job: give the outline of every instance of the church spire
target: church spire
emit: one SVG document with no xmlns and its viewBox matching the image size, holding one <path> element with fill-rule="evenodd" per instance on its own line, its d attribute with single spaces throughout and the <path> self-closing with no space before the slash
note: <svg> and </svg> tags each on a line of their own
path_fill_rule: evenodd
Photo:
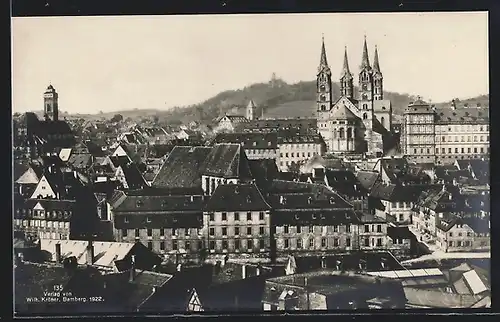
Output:
<svg viewBox="0 0 500 322">
<path fill-rule="evenodd" d="M 379 59 L 378 55 L 378 51 L 377 46 L 375 46 L 374 61 L 373 69 L 377 72 L 380 72 Z"/>
<path fill-rule="evenodd" d="M 342 73 L 341 77 L 345 77 L 345 76 L 349 77 L 353 75 L 351 73 L 350 71 L 348 62 L 347 45 L 345 48 L 344 57 Z"/>
<path fill-rule="evenodd" d="M 330 69 L 328 65 L 326 52 L 324 40 L 324 36 L 322 36 L 322 43 L 320 59 L 320 64 L 318 68 L 318 73 L 325 72 L 329 75 L 331 74 Z"/>
<path fill-rule="evenodd" d="M 366 34 L 364 37 L 363 53 L 362 58 L 361 69 L 370 69 L 370 65 L 369 61 L 367 45 L 366 38 Z"/>
</svg>

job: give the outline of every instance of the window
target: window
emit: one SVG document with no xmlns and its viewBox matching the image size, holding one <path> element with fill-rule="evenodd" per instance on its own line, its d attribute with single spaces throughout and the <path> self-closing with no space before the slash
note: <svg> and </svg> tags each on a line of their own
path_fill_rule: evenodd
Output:
<svg viewBox="0 0 500 322">
<path fill-rule="evenodd" d="M 210 221 L 214 221 L 214 214 L 212 213 L 210 213 Z"/>
<path fill-rule="evenodd" d="M 251 212 L 247 212 L 247 221 L 251 221 L 252 219 L 252 213 Z"/>
<path fill-rule="evenodd" d="M 450 237 L 453 237 L 453 233 L 451 231 L 449 234 Z"/>
<path fill-rule="evenodd" d="M 151 222 L 151 218 L 150 217 L 146 217 L 146 222 L 149 223 Z"/>
<path fill-rule="evenodd" d="M 178 242 L 177 240 L 173 240 L 172 243 L 172 250 L 177 250 L 178 248 Z"/>
<path fill-rule="evenodd" d="M 234 228 L 235 232 L 235 236 L 238 236 L 239 234 L 239 227 L 236 227 Z"/>
<path fill-rule="evenodd" d="M 477 147 L 474 147 L 474 153 L 477 153 Z"/>
<path fill-rule="evenodd" d="M 381 233 L 382 231 L 382 225 L 377 225 L 377 233 Z"/>
<path fill-rule="evenodd" d="M 289 233 L 289 226 L 284 226 L 284 233 L 287 234 Z"/>
<path fill-rule="evenodd" d="M 138 238 L 139 238 L 140 234 L 139 233 L 139 229 L 135 229 L 135 237 Z"/>
<path fill-rule="evenodd" d="M 321 238 L 321 247 L 325 248 L 326 246 L 327 248 L 327 239 L 325 238 Z"/>
<path fill-rule="evenodd" d="M 262 239 L 260 239 L 259 242 L 259 249 L 265 249 L 265 241 Z"/>
<path fill-rule="evenodd" d="M 458 148 L 455 148 L 455 153 L 458 153 Z"/>
<path fill-rule="evenodd" d="M 222 221 L 227 221 L 227 213 L 223 212 L 222 215 Z"/>
<path fill-rule="evenodd" d="M 337 238 L 335 238 L 333 239 L 334 243 L 334 247 L 338 247 L 339 245 L 339 239 Z"/>
<path fill-rule="evenodd" d="M 346 247 L 350 247 L 351 245 L 351 240 L 348 236 L 346 239 Z"/>
<path fill-rule="evenodd" d="M 448 148 L 448 153 L 451 154 L 452 152 L 452 148 Z"/>
<path fill-rule="evenodd" d="M 252 228 L 251 227 L 247 227 L 247 235 L 252 235 Z"/>
<path fill-rule="evenodd" d="M 368 246 L 366 247 L 370 246 L 369 239 L 370 238 L 365 238 L 364 241 L 364 246 Z"/>
<path fill-rule="evenodd" d="M 235 219 L 234 218 L 235 221 L 239 221 L 239 214 L 240 213 L 236 212 L 234 213 L 234 217 Z"/>
<path fill-rule="evenodd" d="M 442 142 L 445 142 L 446 141 L 446 137 L 444 136 L 442 136 Z"/>
<path fill-rule="evenodd" d="M 301 226 L 297 226 L 296 229 L 297 233 L 301 233 Z"/>
<path fill-rule="evenodd" d="M 178 230 L 176 228 L 172 228 L 172 235 L 174 236 L 178 236 Z"/>
<path fill-rule="evenodd" d="M 124 223 L 129 223 L 128 217 L 124 217 Z"/>
<path fill-rule="evenodd" d="M 165 231 L 164 228 L 161 228 L 159 234 L 160 232 L 160 236 L 164 236 L 165 235 Z"/>
<path fill-rule="evenodd" d="M 448 245 L 449 247 L 453 247 L 453 241 L 449 241 Z"/>
<path fill-rule="evenodd" d="M 302 239 L 298 239 L 297 242 L 297 249 L 302 249 L 303 243 Z"/>
<path fill-rule="evenodd" d="M 442 154 L 445 154 L 445 148 L 442 148 Z"/>
<path fill-rule="evenodd" d="M 382 238 L 377 238 L 377 245 L 376 243 L 377 247 L 381 247 L 382 245 Z"/>
<path fill-rule="evenodd" d="M 439 148 L 436 148 L 435 151 L 436 154 L 440 153 L 439 152 Z"/>
<path fill-rule="evenodd" d="M 365 225 L 365 233 L 368 233 L 369 231 L 369 225 Z"/>
<path fill-rule="evenodd" d="M 284 248 L 287 249 L 289 248 L 289 240 L 288 239 L 284 239 Z"/>
<path fill-rule="evenodd" d="M 264 212 L 259 212 L 259 219 L 260 221 L 264 220 Z"/>
<path fill-rule="evenodd" d="M 333 226 L 333 231 L 336 232 L 338 232 L 338 226 L 336 225 Z"/>
<path fill-rule="evenodd" d="M 235 250 L 239 250 L 241 247 L 240 241 L 241 240 L 237 239 L 235 241 Z"/>
<path fill-rule="evenodd" d="M 222 234 L 223 236 L 227 236 L 227 227 L 222 227 Z"/>
<path fill-rule="evenodd" d="M 311 238 L 309 240 L 309 248 L 314 248 L 315 246 L 314 240 L 315 239 Z"/>
<path fill-rule="evenodd" d="M 484 149 L 482 146 L 480 149 L 480 153 L 484 153 Z"/>
<path fill-rule="evenodd" d="M 462 154 L 463 152 L 464 154 L 465 150 L 462 146 L 461 151 Z"/>
<path fill-rule="evenodd" d="M 211 240 L 213 241 L 210 241 L 209 246 L 210 249 L 213 250 L 215 249 L 215 241 Z"/>
<path fill-rule="evenodd" d="M 471 148 L 469 148 L 471 147 L 467 148 L 467 153 L 471 153 Z"/>
<path fill-rule="evenodd" d="M 211 227 L 210 229 L 209 227 L 209 234 L 210 236 L 214 236 L 215 234 L 215 228 Z"/>
<path fill-rule="evenodd" d="M 147 229 L 147 236 L 151 237 L 152 235 L 152 229 Z"/>
<path fill-rule="evenodd" d="M 474 136 L 473 139 L 474 142 L 477 142 L 477 136 Z"/>
<path fill-rule="evenodd" d="M 414 154 L 417 154 L 417 149 L 415 147 L 414 152 Z"/>
<path fill-rule="evenodd" d="M 350 225 L 346 225 L 346 232 L 349 233 L 351 232 L 351 226 Z"/>
<path fill-rule="evenodd" d="M 164 242 L 160 242 L 160 249 L 161 251 L 165 250 L 165 243 Z"/>
<path fill-rule="evenodd" d="M 228 242 L 227 240 L 223 240 L 222 243 L 222 248 L 223 250 L 227 250 L 228 248 Z"/>
<path fill-rule="evenodd" d="M 151 241 L 150 240 L 147 244 L 148 249 L 151 250 L 152 250 L 153 246 Z"/>
<path fill-rule="evenodd" d="M 264 227 L 259 227 L 259 233 L 260 235 L 264 235 L 265 231 Z"/>
<path fill-rule="evenodd" d="M 122 229 L 122 237 L 127 237 L 127 229 Z M 49 223 L 51 223 L 50 221 Z"/>
<path fill-rule="evenodd" d="M 247 248 L 248 250 L 252 250 L 254 248 L 253 244 L 253 240 L 252 239 L 248 239 L 247 242 Z"/>
</svg>

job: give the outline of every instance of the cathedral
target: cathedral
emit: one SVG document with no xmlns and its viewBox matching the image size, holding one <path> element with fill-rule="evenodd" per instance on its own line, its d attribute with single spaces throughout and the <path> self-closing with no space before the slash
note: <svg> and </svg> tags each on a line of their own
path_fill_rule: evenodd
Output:
<svg viewBox="0 0 500 322">
<path fill-rule="evenodd" d="M 340 96 L 334 100 L 332 90 L 332 73 L 328 64 L 324 40 L 322 40 L 320 63 L 317 74 L 317 116 L 318 130 L 327 145 L 327 152 L 338 154 L 357 154 L 366 153 L 372 155 L 379 155 L 384 153 L 384 139 L 390 136 L 392 125 L 392 111 L 391 102 L 383 98 L 383 77 L 380 67 L 377 47 L 375 47 L 373 66 L 370 65 L 367 45 L 365 36 L 359 75 L 359 86 L 356 94 L 353 83 L 354 79 L 349 67 L 347 49 L 345 48 L 343 65 L 340 75 Z"/>
</svg>

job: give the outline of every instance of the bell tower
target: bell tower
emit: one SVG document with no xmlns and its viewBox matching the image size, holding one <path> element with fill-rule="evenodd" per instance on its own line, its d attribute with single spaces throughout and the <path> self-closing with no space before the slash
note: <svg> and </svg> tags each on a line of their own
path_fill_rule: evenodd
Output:
<svg viewBox="0 0 500 322">
<path fill-rule="evenodd" d="M 351 99 L 353 98 L 353 76 L 350 71 L 348 61 L 347 47 L 345 47 L 345 49 L 343 67 L 340 79 L 340 88 L 341 96 L 344 96 Z"/>
<path fill-rule="evenodd" d="M 56 121 L 58 121 L 58 94 L 52 85 L 49 85 L 45 92 L 44 93 L 44 116 L 45 120 Z"/>
<path fill-rule="evenodd" d="M 378 50 L 376 45 L 375 48 L 374 58 L 373 69 L 373 75 L 374 95 L 374 99 L 377 100 L 383 100 L 383 76 L 381 72 L 379 63 Z"/>
<path fill-rule="evenodd" d="M 317 106 L 318 118 L 321 118 L 321 115 L 325 115 L 330 109 L 332 100 L 331 71 L 328 65 L 325 46 L 324 41 L 324 37 L 322 37 L 322 43 L 320 59 L 320 63 L 318 68 L 317 77 Z"/>
<path fill-rule="evenodd" d="M 359 79 L 359 97 L 358 99 L 363 121 L 367 128 L 371 128 L 371 124 L 373 115 L 373 80 L 372 69 L 370 65 L 368 54 L 367 44 L 365 35 L 363 49 L 362 60 L 360 68 Z"/>
</svg>

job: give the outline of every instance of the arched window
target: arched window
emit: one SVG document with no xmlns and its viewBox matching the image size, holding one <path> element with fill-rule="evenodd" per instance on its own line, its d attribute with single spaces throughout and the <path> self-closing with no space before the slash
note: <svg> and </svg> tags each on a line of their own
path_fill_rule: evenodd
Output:
<svg viewBox="0 0 500 322">
<path fill-rule="evenodd" d="M 363 113 L 363 120 L 366 120 L 367 118 L 367 113 Z"/>
<path fill-rule="evenodd" d="M 339 133 L 339 137 L 340 139 L 344 139 L 345 135 L 344 134 L 344 128 L 340 128 Z"/>
<path fill-rule="evenodd" d="M 382 116 L 380 121 L 382 126 L 385 127 L 385 118 L 383 117 Z"/>
<path fill-rule="evenodd" d="M 348 128 L 347 131 L 347 138 L 350 139 L 352 138 L 352 128 Z"/>
<path fill-rule="evenodd" d="M 321 85 L 320 88 L 321 91 L 325 91 L 326 89 L 325 85 Z"/>
<path fill-rule="evenodd" d="M 320 98 L 320 99 L 322 102 L 326 101 L 326 96 L 325 95 L 321 95 Z"/>
<path fill-rule="evenodd" d="M 333 131 L 333 138 L 336 139 L 337 135 L 337 131 L 335 128 Z"/>
<path fill-rule="evenodd" d="M 363 104 L 363 108 L 364 110 L 368 109 L 368 108 L 367 104 Z"/>
<path fill-rule="evenodd" d="M 353 128 L 353 134 L 352 132 L 353 138 L 356 138 L 356 130 L 357 129 Z"/>
</svg>

